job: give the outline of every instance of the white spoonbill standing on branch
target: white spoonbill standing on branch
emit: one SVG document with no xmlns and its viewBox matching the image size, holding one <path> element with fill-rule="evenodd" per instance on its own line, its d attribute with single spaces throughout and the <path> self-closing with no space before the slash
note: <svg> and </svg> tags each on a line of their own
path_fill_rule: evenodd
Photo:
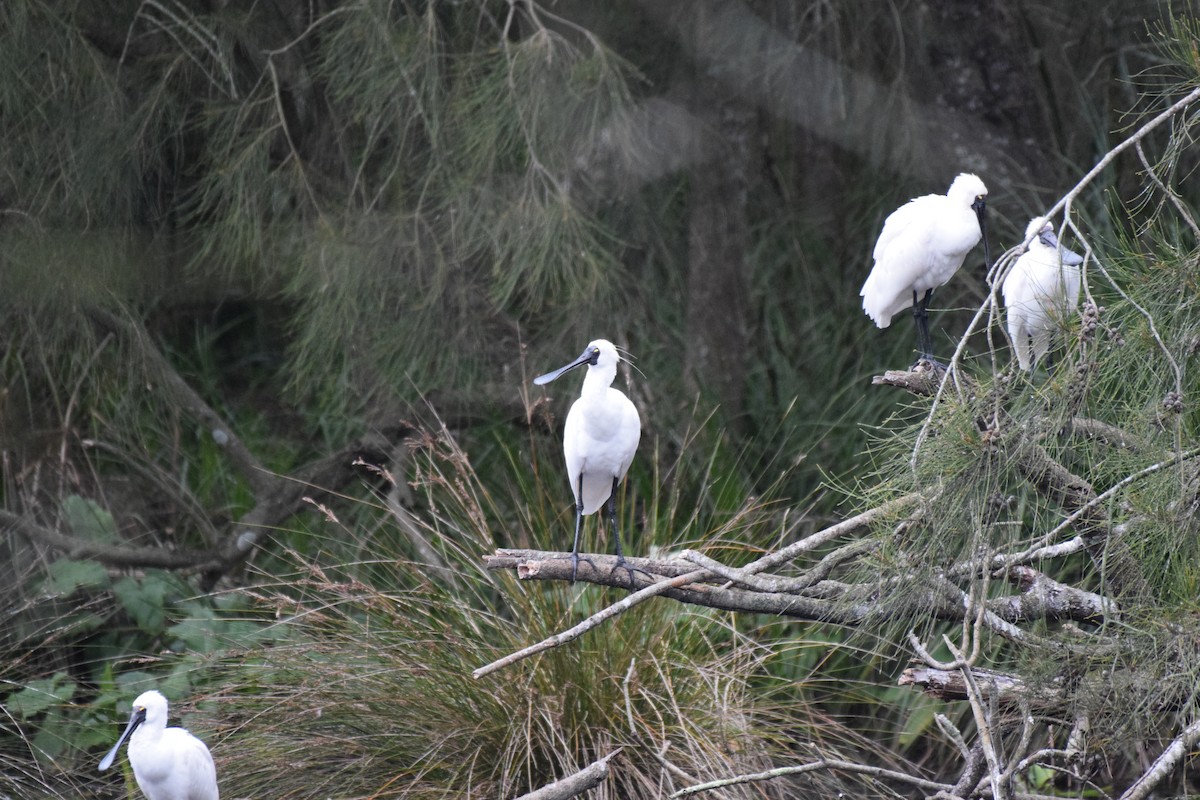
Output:
<svg viewBox="0 0 1200 800">
<path fill-rule="evenodd" d="M 129 722 L 117 742 L 100 763 L 99 768 L 102 772 L 111 766 L 122 743 L 129 737 L 128 753 L 136 781 L 148 800 L 219 800 L 214 762 L 206 745 L 182 727 L 166 727 L 168 716 L 168 702 L 160 692 L 152 690 L 139 695 L 134 701 Z"/>
<path fill-rule="evenodd" d="M 1001 286 L 1007 318 L 1008 331 L 1015 347 L 1019 365 L 1022 370 L 1029 370 L 1047 354 L 1052 335 L 1078 303 L 1080 289 L 1082 256 L 1061 246 L 1048 219 L 1036 216 L 1027 226 L 1026 238 L 1033 236 L 1026 250 L 1015 263 Z"/>
<path fill-rule="evenodd" d="M 633 403 L 621 392 L 611 386 L 621 357 L 613 344 L 602 338 L 589 343 L 580 356 L 564 366 L 534 379 L 534 384 L 543 385 L 580 366 L 588 366 L 580 396 L 572 405 L 565 421 L 563 447 L 569 480 L 575 497 L 576 519 L 574 542 L 572 550 L 572 583 L 576 578 L 579 559 L 578 552 L 583 517 L 594 513 L 608 500 L 607 510 L 619 565 L 625 565 L 618 529 L 615 505 L 617 487 L 629 468 L 640 439 L 640 417 Z"/>
<path fill-rule="evenodd" d="M 963 173 L 956 177 L 945 195 L 933 194 L 915 198 L 894 211 L 886 220 L 873 252 L 874 266 L 860 292 L 865 313 L 881 328 L 888 328 L 894 315 L 911 306 L 917 330 L 919 358 L 935 363 L 928 323 L 927 307 L 934 289 L 946 283 L 960 268 L 967 254 L 983 239 L 986 261 L 990 264 L 986 235 L 986 199 L 988 191 L 982 180 L 973 174 Z"/>
</svg>

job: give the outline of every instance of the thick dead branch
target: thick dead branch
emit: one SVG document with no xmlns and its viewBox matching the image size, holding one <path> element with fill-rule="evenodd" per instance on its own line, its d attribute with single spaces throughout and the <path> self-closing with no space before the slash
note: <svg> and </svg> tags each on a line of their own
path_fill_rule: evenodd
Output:
<svg viewBox="0 0 1200 800">
<path fill-rule="evenodd" d="M 1068 698 L 1064 690 L 1055 686 L 1043 687 L 1032 687 L 1017 676 L 979 668 L 970 668 L 971 675 L 984 703 L 1003 709 L 1014 714 L 1020 714 L 1024 708 L 1038 709 L 1045 713 L 1061 714 L 1065 711 Z M 941 670 L 923 666 L 906 668 L 898 680 L 898 685 L 916 687 L 930 695 L 945 700 L 959 701 L 968 699 L 968 685 L 961 669 Z"/>
<path fill-rule="evenodd" d="M 860 623 L 872 609 L 864 605 L 849 605 L 776 592 L 754 592 L 700 583 L 717 577 L 707 570 L 696 570 L 696 574 L 686 585 L 661 591 L 662 595 L 690 604 L 738 612 L 775 614 L 809 620 L 851 625 Z M 634 568 L 633 574 L 619 566 L 615 556 L 581 553 L 577 577 L 578 581 L 626 589 L 641 590 L 656 584 L 637 569 L 663 576 L 672 571 L 689 574 L 686 568 L 681 571 L 669 562 L 656 562 L 645 559 L 626 558 L 628 565 Z M 506 569 L 515 567 L 518 577 L 522 580 L 570 581 L 572 570 L 571 553 L 524 551 L 534 556 L 513 560 L 510 551 L 498 550 L 496 556 L 484 557 L 488 569 Z"/>
<path fill-rule="evenodd" d="M 1104 443 L 1115 448 L 1139 452 L 1147 448 L 1146 443 L 1133 436 L 1125 430 L 1096 419 L 1080 417 L 1075 417 L 1068 422 L 1064 430 L 1066 434 Z"/>
<path fill-rule="evenodd" d="M 620 750 L 620 748 L 589 765 L 579 772 L 517 798 L 517 800 L 565 800 L 579 795 L 597 786 L 607 778 L 609 770 L 608 763 Z"/>
<path fill-rule="evenodd" d="M 211 589 L 220 577 L 235 568 L 250 555 L 263 531 L 279 526 L 303 507 L 307 498 L 336 492 L 358 476 L 354 461 L 386 462 L 396 444 L 413 431 L 411 426 L 403 424 L 365 435 L 337 452 L 313 461 L 288 476 L 278 475 L 268 470 L 241 440 L 234 429 L 190 387 L 161 353 L 139 320 L 93 307 L 88 311 L 97 326 L 119 337 L 135 350 L 147 370 L 162 387 L 167 397 L 182 410 L 205 427 L 214 440 L 218 442 L 249 485 L 255 500 L 255 506 L 232 525 L 217 553 L 181 554 L 172 550 L 157 554 L 150 548 L 116 550 L 94 547 L 89 551 L 79 549 L 79 543 L 67 539 L 39 536 L 42 542 L 58 541 L 57 548 L 83 553 L 106 563 L 133 566 L 204 566 L 203 590 Z"/>
<path fill-rule="evenodd" d="M 885 385 L 903 389 L 915 395 L 929 397 L 937 393 L 943 373 L 933 368 L 925 369 L 901 370 L 888 370 L 882 375 L 877 375 L 872 378 L 872 385 Z"/>
<path fill-rule="evenodd" d="M 959 622 L 967 611 L 960 592 L 938 584 L 914 601 L 910 585 L 898 590 L 910 595 L 890 611 L 877 584 L 849 584 L 826 580 L 810 581 L 807 576 L 780 578 L 725 566 L 701 554 L 684 551 L 692 563 L 675 560 L 625 559 L 632 571 L 619 565 L 615 556 L 602 554 L 580 554 L 577 581 L 630 590 L 641 590 L 655 585 L 653 578 L 674 579 L 687 574 L 695 576 L 687 584 L 661 591 L 662 595 L 685 603 L 736 612 L 772 614 L 819 622 L 853 626 L 870 619 L 876 622 L 897 618 L 910 612 L 912 602 L 924 603 L 937 618 Z M 1008 578 L 1022 590 L 1022 595 L 992 599 L 986 606 L 988 627 L 1012 639 L 1011 624 L 1034 620 L 1095 622 L 1116 608 L 1108 599 L 1052 581 L 1029 567 L 1011 568 Z M 501 549 L 483 558 L 489 570 L 515 570 L 520 580 L 569 581 L 573 570 L 569 552 Z M 812 569 L 824 576 L 828 566 L 822 561 Z"/>
<path fill-rule="evenodd" d="M 1056 621 L 1067 620 L 1095 622 L 1120 619 L 1119 605 L 1109 598 L 1055 581 L 1043 573 L 1026 566 L 1015 566 L 1006 571 L 1005 577 L 1021 590 L 1021 594 L 990 600 L 987 607 L 1009 622 L 1020 623 L 1036 620 Z"/>
<path fill-rule="evenodd" d="M 149 567 L 167 569 L 211 569 L 217 562 L 216 553 L 201 551 L 178 551 L 154 547 L 128 547 L 85 540 L 53 530 L 0 508 L 0 530 L 12 530 L 32 542 L 63 553 L 66 557 L 74 559 L 92 559 L 111 566 L 130 567 Z"/>
<path fill-rule="evenodd" d="M 233 569 L 249 556 L 262 533 L 277 527 L 303 507 L 306 497 L 334 494 L 359 476 L 355 461 L 385 462 L 394 444 L 413 432 L 411 427 L 402 424 L 393 428 L 364 435 L 337 452 L 315 460 L 297 470 L 292 476 L 273 476 L 275 483 L 272 491 L 258 498 L 255 506 L 234 524 L 232 536 L 223 548 L 217 568 L 206 573 L 204 589 L 211 588 L 221 576 Z"/>
</svg>

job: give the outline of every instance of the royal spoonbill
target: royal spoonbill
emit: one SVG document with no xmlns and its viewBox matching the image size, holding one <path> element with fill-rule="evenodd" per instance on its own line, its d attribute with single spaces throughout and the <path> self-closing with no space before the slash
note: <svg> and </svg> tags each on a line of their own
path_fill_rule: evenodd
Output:
<svg viewBox="0 0 1200 800">
<path fill-rule="evenodd" d="M 618 530 L 615 503 L 617 487 L 629 468 L 640 439 L 640 418 L 635 406 L 623 393 L 612 387 L 620 356 L 615 346 L 607 340 L 598 339 L 589 343 L 580 356 L 564 366 L 534 379 L 534 384 L 543 385 L 580 366 L 588 366 L 580 396 L 572 405 L 566 418 L 563 446 L 568 475 L 575 498 L 576 516 L 575 534 L 572 552 L 572 583 L 576 578 L 579 559 L 578 550 L 583 517 L 594 513 L 608 500 L 607 510 L 619 565 L 625 564 Z"/>
<path fill-rule="evenodd" d="M 148 800 L 219 800 L 214 762 L 206 745 L 181 727 L 166 727 L 168 716 L 168 702 L 160 692 L 152 690 L 140 695 L 134 700 L 129 723 L 116 743 L 100 763 L 99 768 L 102 772 L 111 766 L 122 743 L 129 737 L 128 755 L 137 783 Z"/>
<path fill-rule="evenodd" d="M 864 311 L 881 328 L 888 328 L 894 315 L 911 305 L 917 330 L 919 358 L 935 363 L 928 323 L 927 309 L 933 290 L 947 282 L 961 266 L 967 254 L 983 239 L 985 252 L 985 260 L 989 260 L 986 235 L 986 186 L 976 175 L 965 173 L 956 176 L 945 195 L 932 194 L 912 199 L 888 216 L 873 251 L 874 266 L 860 292 Z"/>
<path fill-rule="evenodd" d="M 1006 310 L 1008 331 L 1015 347 L 1019 365 L 1022 370 L 1030 370 L 1048 351 L 1052 334 L 1077 305 L 1080 291 L 1082 256 L 1061 246 L 1048 219 L 1036 216 L 1027 226 L 1026 237 L 1033 237 L 1026 250 L 1015 263 L 1002 284 L 1002 293 Z"/>
</svg>

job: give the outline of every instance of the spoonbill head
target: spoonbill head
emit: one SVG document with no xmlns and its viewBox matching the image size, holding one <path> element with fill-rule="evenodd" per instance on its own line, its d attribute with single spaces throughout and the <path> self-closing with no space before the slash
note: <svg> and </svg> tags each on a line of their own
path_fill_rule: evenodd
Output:
<svg viewBox="0 0 1200 800">
<path fill-rule="evenodd" d="M 864 312 L 881 328 L 888 328 L 894 315 L 911 306 L 918 336 L 919 357 L 932 361 L 932 345 L 928 327 L 927 307 L 934 289 L 946 283 L 960 268 L 967 254 L 983 239 L 987 261 L 986 220 L 986 200 L 988 191 L 982 180 L 974 174 L 962 173 L 955 178 L 945 195 L 933 194 L 915 198 L 894 211 L 886 220 L 873 251 L 874 266 L 860 292 Z"/>
<path fill-rule="evenodd" d="M 214 761 L 206 745 L 183 728 L 167 727 L 168 705 L 166 697 L 152 689 L 134 699 L 129 722 L 117 742 L 101 761 L 99 768 L 102 772 L 111 766 L 121 745 L 129 738 L 128 756 L 138 785 L 148 800 L 219 800 Z"/>
<path fill-rule="evenodd" d="M 611 386 L 621 357 L 614 345 L 607 340 L 598 339 L 589 343 L 580 356 L 562 367 L 534 379 L 535 384 L 544 385 L 573 369 L 586 365 L 587 369 L 580 396 L 572 405 L 565 421 L 563 447 L 568 476 L 575 499 L 576 526 L 572 557 L 572 582 L 577 574 L 579 541 L 583 516 L 593 514 L 607 501 L 609 518 L 619 564 L 624 564 L 615 510 L 616 489 L 628 470 L 640 439 L 640 417 L 633 403 L 621 392 Z"/>
<path fill-rule="evenodd" d="M 1015 348 L 1020 369 L 1029 370 L 1047 354 L 1052 336 L 1066 317 L 1077 306 L 1080 290 L 1082 256 L 1061 246 L 1050 221 L 1043 217 L 1034 217 L 1026 228 L 1026 239 L 1032 238 L 1027 249 L 1016 262 L 1005 278 L 1001 288 L 1006 311 L 1008 331 Z"/>
</svg>

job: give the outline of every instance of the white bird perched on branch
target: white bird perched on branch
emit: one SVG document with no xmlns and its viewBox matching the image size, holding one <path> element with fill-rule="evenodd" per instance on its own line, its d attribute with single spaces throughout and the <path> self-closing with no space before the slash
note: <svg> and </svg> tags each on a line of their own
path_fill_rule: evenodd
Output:
<svg viewBox="0 0 1200 800">
<path fill-rule="evenodd" d="M 129 722 L 117 742 L 100 763 L 99 768 L 102 772 L 111 766 L 122 743 L 129 737 L 128 753 L 136 781 L 148 800 L 219 800 L 214 761 L 206 745 L 182 727 L 166 727 L 168 716 L 168 702 L 160 692 L 152 690 L 139 695 L 134 701 Z"/>
<path fill-rule="evenodd" d="M 1026 250 L 1015 263 L 1001 286 L 1006 311 L 1008 331 L 1013 342 L 1021 370 L 1029 370 L 1047 354 L 1053 332 L 1061 326 L 1066 317 L 1077 305 L 1080 291 L 1082 256 L 1061 246 L 1048 219 L 1036 216 L 1027 226 L 1026 238 L 1033 236 Z"/>
<path fill-rule="evenodd" d="M 577 576 L 579 542 L 583 516 L 593 514 L 607 501 L 609 518 L 619 564 L 624 563 L 615 510 L 615 498 L 617 487 L 629 468 L 640 439 L 640 418 L 634 405 L 621 391 L 611 387 L 620 357 L 615 346 L 607 340 L 598 339 L 591 342 L 579 357 L 561 368 L 535 378 L 534 384 L 543 385 L 580 366 L 588 366 L 580 397 L 572 404 L 565 423 L 563 446 L 568 475 L 576 503 L 576 523 L 572 557 L 572 582 Z"/>
<path fill-rule="evenodd" d="M 919 358 L 934 362 L 928 320 L 927 309 L 933 290 L 947 282 L 960 268 L 967 254 L 983 239 L 986 261 L 990 262 L 986 236 L 986 199 L 988 191 L 982 180 L 973 174 L 964 173 L 956 176 L 945 196 L 933 194 L 915 198 L 894 211 L 886 220 L 873 252 L 874 266 L 860 292 L 865 313 L 881 328 L 888 328 L 894 315 L 911 305 L 917 330 Z"/>
</svg>

